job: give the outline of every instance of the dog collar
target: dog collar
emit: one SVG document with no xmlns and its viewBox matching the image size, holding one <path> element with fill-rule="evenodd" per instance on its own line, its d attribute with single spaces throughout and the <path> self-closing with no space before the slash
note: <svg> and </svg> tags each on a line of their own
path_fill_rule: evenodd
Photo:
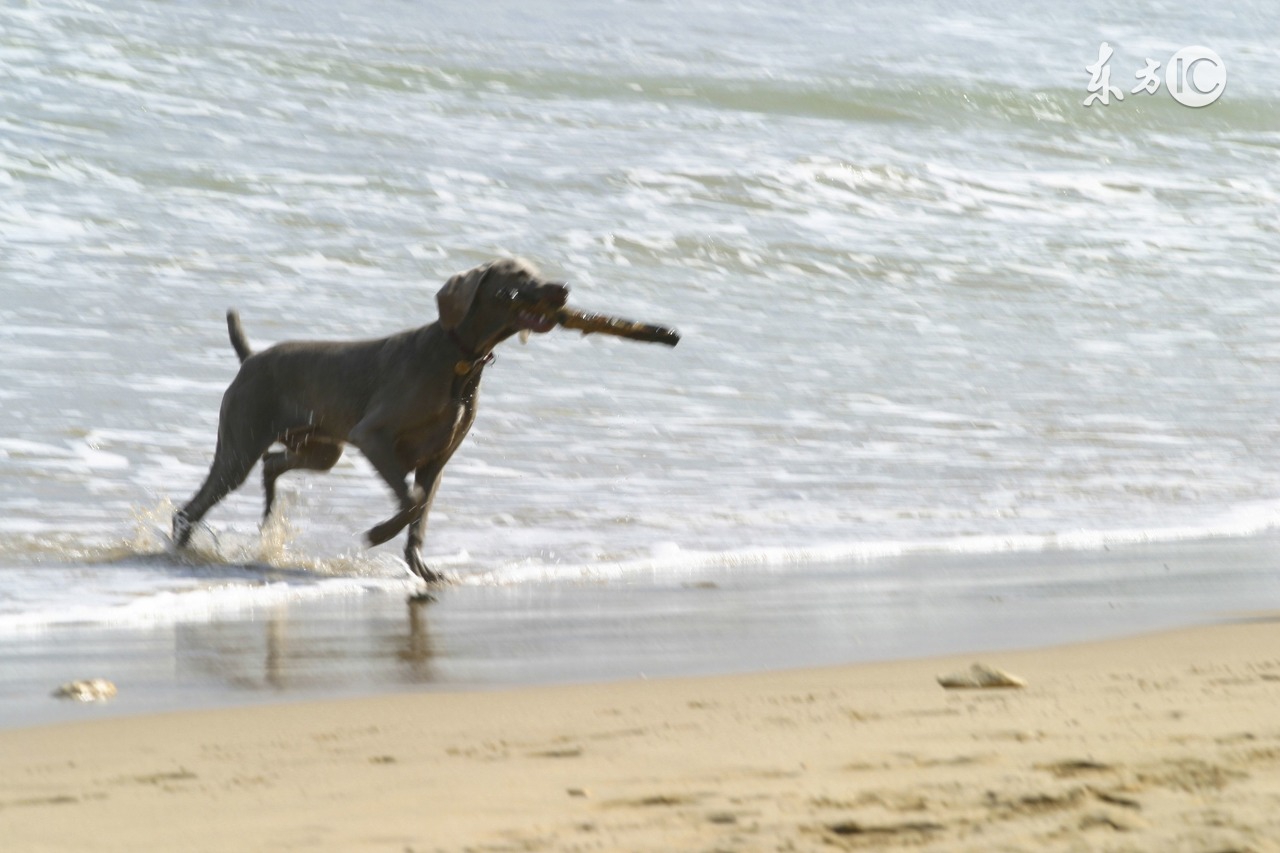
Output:
<svg viewBox="0 0 1280 853">
<path fill-rule="evenodd" d="M 463 359 L 456 362 L 454 366 L 454 373 L 458 376 L 465 376 L 493 362 L 496 358 L 491 350 L 482 354 L 475 352 L 460 338 L 453 327 L 447 327 L 446 332 L 450 340 L 461 352 Z"/>
</svg>

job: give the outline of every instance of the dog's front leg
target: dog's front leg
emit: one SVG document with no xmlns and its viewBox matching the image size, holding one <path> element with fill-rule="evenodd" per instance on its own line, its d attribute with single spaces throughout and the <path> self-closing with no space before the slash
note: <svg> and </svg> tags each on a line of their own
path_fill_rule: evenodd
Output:
<svg viewBox="0 0 1280 853">
<path fill-rule="evenodd" d="M 406 479 L 410 470 L 401 460 L 396 451 L 394 434 L 388 430 L 374 427 L 363 421 L 350 432 L 349 441 L 360 450 L 391 489 L 399 504 L 401 510 L 392 518 L 368 530 L 366 537 L 371 546 L 381 544 L 393 537 L 410 522 L 423 503 L 425 496 L 416 484 L 411 489 Z"/>
<path fill-rule="evenodd" d="M 401 452 L 399 458 L 414 459 L 416 471 L 411 503 L 401 502 L 401 511 L 368 531 L 367 538 L 372 546 L 388 541 L 407 526 L 422 521 L 429 509 L 438 485 L 440 473 L 471 427 L 475 416 L 474 393 L 468 400 L 445 410 L 431 427 L 406 435 L 399 436 L 397 446 Z M 415 567 L 422 561 L 408 555 L 411 549 L 416 555 L 421 540 L 419 535 L 416 546 L 412 537 L 406 552 L 406 559 L 417 574 L 423 574 Z"/>
<path fill-rule="evenodd" d="M 418 469 L 415 475 L 415 483 L 425 496 L 420 513 L 410 522 L 404 555 L 405 560 L 412 572 L 429 583 L 443 580 L 443 576 L 426 565 L 421 554 L 427 523 L 427 518 L 437 493 L 444 464 L 443 460 L 429 463 Z"/>
</svg>

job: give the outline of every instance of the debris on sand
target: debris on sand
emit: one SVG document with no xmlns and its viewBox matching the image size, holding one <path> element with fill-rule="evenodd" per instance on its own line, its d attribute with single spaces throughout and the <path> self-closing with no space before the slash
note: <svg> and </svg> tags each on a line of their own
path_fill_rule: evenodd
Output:
<svg viewBox="0 0 1280 853">
<path fill-rule="evenodd" d="M 983 663 L 975 663 L 967 670 L 937 677 L 938 684 L 947 689 L 976 689 L 1021 688 L 1027 686 L 1024 679 Z"/>
<path fill-rule="evenodd" d="M 105 701 L 117 695 L 117 685 L 106 679 L 98 678 L 83 680 L 76 680 L 62 685 L 52 694 L 58 698 L 62 698 L 80 702 L 90 702 Z"/>
</svg>

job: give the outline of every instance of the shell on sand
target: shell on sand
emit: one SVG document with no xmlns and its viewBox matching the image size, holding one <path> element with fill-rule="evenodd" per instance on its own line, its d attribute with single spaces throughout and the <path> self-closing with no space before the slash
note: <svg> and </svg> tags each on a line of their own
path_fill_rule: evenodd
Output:
<svg viewBox="0 0 1280 853">
<path fill-rule="evenodd" d="M 100 678 L 73 681 L 62 685 L 53 693 L 55 697 L 68 699 L 81 702 L 105 701 L 117 695 L 117 688 L 115 684 L 108 680 Z"/>
<path fill-rule="evenodd" d="M 1021 678 L 996 668 L 980 663 L 975 663 L 967 670 L 937 677 L 938 684 L 947 689 L 972 689 L 1017 688 L 1026 687 L 1026 682 Z"/>
</svg>

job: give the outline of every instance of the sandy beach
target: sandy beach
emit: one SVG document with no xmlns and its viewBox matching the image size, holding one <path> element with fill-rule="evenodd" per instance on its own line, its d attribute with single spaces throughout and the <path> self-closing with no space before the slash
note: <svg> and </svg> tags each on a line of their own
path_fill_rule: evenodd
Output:
<svg viewBox="0 0 1280 853">
<path fill-rule="evenodd" d="M 1280 833 L 1280 615 L 1270 614 L 1134 638 L 984 656 L 980 659 L 1027 679 L 1024 689 L 947 691 L 934 679 L 975 661 L 966 656 L 745 675 L 474 692 L 430 693 L 111 719 L 0 732 L 0 848 L 7 850 L 803 850 L 814 849 L 1275 851 Z"/>
</svg>

